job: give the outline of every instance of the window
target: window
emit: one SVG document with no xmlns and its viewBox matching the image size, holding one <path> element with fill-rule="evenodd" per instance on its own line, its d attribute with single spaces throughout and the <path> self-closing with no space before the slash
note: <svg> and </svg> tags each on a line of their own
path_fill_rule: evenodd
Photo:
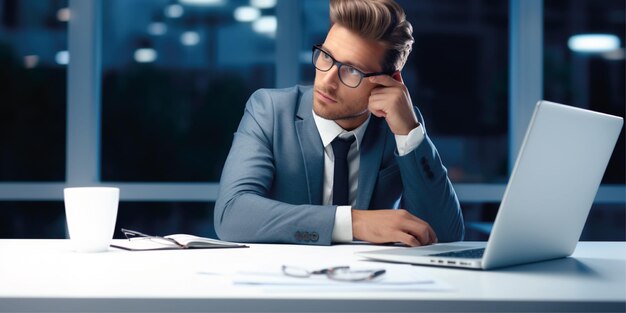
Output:
<svg viewBox="0 0 626 313">
<path fill-rule="evenodd" d="M 69 58 L 67 47 L 67 21 L 69 17 L 67 1 L 45 0 L 0 0 L 0 87 L 0 156 L 0 181 L 64 181 L 65 177 L 66 69 Z"/>
<path fill-rule="evenodd" d="M 435 0 L 409 1 L 399 0 L 413 26 L 415 42 L 412 52 L 402 73 L 414 103 L 418 106 L 425 119 L 427 129 L 449 171 L 452 182 L 472 183 L 499 182 L 506 181 L 508 160 L 508 12 L 508 1 L 439 1 Z M 304 2 L 304 36 L 302 51 L 302 82 L 312 84 L 315 73 L 310 63 L 311 45 L 323 42 L 329 26 L 328 2 L 310 0 Z"/>
<path fill-rule="evenodd" d="M 146 0 L 111 0 L 104 1 L 102 87 L 102 152 L 101 177 L 103 181 L 194 182 L 218 181 L 228 151 L 248 97 L 256 89 L 274 86 L 274 55 L 276 20 L 273 8 L 253 8 L 247 0 L 215 2 L 215 5 L 186 5 L 186 1 L 177 2 Z M 256 15 L 261 16 L 254 22 L 247 21 Z"/>
<path fill-rule="evenodd" d="M 69 3 L 72 10 L 90 18 L 72 21 L 70 38 L 66 21 L 68 0 L 0 0 L 0 203 L 2 238 L 61 238 L 65 236 L 62 190 L 67 184 L 116 185 L 122 189 L 117 225 L 159 234 L 183 232 L 212 236 L 212 207 L 216 197 L 221 169 L 248 96 L 258 88 L 312 83 L 315 72 L 310 63 L 312 45 L 323 41 L 329 26 L 327 1 L 309 0 L 248 1 L 242 0 L 205 1 L 219 5 L 192 6 L 188 0 L 79 0 Z M 510 169 L 509 145 L 514 145 L 512 136 L 523 132 L 516 106 L 509 108 L 509 96 L 521 89 L 509 76 L 509 69 L 524 62 L 511 63 L 509 23 L 527 34 L 528 24 L 514 19 L 508 7 L 531 2 L 524 0 L 400 1 L 413 25 L 416 42 L 403 74 L 414 101 L 424 115 L 430 136 L 437 146 L 459 196 L 468 225 L 468 239 L 483 239 L 496 213 Z M 544 99 L 624 116 L 624 3 L 620 0 L 586 0 L 568 1 L 544 0 Z M 588 240 L 624 240 L 624 141 L 622 133 L 582 237 Z M 567 42 L 572 35 L 599 32 L 615 35 L 621 42 L 611 53 L 582 54 L 568 49 Z M 69 63 L 68 41 L 74 54 L 74 62 Z M 543 13 L 531 4 L 530 12 Z M 68 76 L 74 83 L 65 86 Z M 86 89 L 75 81 L 85 82 Z"/>
<path fill-rule="evenodd" d="M 623 117 L 625 116 L 625 63 L 624 59 L 625 29 L 625 3 L 621 0 L 612 0 L 594 1 L 590 0 L 572 1 L 545 0 L 544 29 L 544 89 L 545 99 Z M 626 161 L 623 130 L 604 176 L 602 183 L 625 184 Z M 594 51 L 593 43 L 575 47 L 568 44 L 578 35 L 599 35 L 613 35 L 617 40 L 614 45 Z"/>
</svg>

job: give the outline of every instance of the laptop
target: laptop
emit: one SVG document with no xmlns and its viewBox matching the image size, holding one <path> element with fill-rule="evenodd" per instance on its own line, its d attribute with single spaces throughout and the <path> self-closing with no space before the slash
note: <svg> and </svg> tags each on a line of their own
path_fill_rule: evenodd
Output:
<svg viewBox="0 0 626 313">
<path fill-rule="evenodd" d="M 488 242 L 459 242 L 418 247 L 398 247 L 371 251 L 357 252 L 360 256 L 375 260 L 426 265 L 482 269 L 489 269 L 565 257 L 572 254 L 580 237 L 595 196 L 623 125 L 623 118 L 546 101 L 539 101 L 536 106 L 502 200 Z"/>
</svg>

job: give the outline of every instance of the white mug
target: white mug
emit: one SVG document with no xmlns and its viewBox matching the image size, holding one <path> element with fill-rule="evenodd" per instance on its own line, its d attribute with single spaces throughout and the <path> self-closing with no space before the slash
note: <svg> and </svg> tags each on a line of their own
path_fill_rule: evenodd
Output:
<svg viewBox="0 0 626 313">
<path fill-rule="evenodd" d="M 109 187 L 74 187 L 74 188 L 64 188 L 64 197 L 65 209 L 70 240 L 73 249 L 78 252 L 100 252 L 108 250 L 111 241 L 113 237 L 114 229 L 116 221 L 119 199 L 119 188 Z"/>
</svg>

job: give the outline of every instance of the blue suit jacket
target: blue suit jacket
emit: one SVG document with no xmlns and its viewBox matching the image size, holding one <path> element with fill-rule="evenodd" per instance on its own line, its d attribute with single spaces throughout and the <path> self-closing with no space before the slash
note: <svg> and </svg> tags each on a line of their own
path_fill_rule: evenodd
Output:
<svg viewBox="0 0 626 313">
<path fill-rule="evenodd" d="M 240 242 L 256 242 L 330 244 L 334 222 L 336 205 L 322 205 L 324 165 L 324 148 L 312 114 L 312 87 L 295 86 L 287 89 L 264 89 L 256 91 L 249 99 L 223 170 L 218 198 L 215 207 L 215 229 L 221 239 Z M 355 209 L 388 209 L 396 207 L 400 198 L 400 207 L 429 223 L 441 242 L 462 240 L 464 232 L 463 220 L 457 198 L 437 151 L 428 137 L 413 151 L 404 156 L 399 156 L 396 151 L 396 141 L 386 122 L 372 115 L 360 148 L 359 181 Z M 419 110 L 415 108 L 419 120 L 424 125 Z"/>
</svg>

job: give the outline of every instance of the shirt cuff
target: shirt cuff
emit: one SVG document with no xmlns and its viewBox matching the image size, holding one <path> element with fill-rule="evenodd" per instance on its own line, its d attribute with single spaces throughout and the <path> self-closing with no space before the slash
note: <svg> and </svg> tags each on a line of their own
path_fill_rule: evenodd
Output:
<svg viewBox="0 0 626 313">
<path fill-rule="evenodd" d="M 353 238 L 352 229 L 352 225 L 351 206 L 337 206 L 335 217 L 335 222 L 333 227 L 332 238 L 332 242 L 339 243 L 347 243 L 352 242 Z"/>
<path fill-rule="evenodd" d="M 420 145 L 423 140 L 425 136 L 423 128 L 421 124 L 409 132 L 409 134 L 405 135 L 394 135 L 396 141 L 398 153 L 399 156 L 403 156 L 413 151 L 416 147 Z"/>
</svg>

